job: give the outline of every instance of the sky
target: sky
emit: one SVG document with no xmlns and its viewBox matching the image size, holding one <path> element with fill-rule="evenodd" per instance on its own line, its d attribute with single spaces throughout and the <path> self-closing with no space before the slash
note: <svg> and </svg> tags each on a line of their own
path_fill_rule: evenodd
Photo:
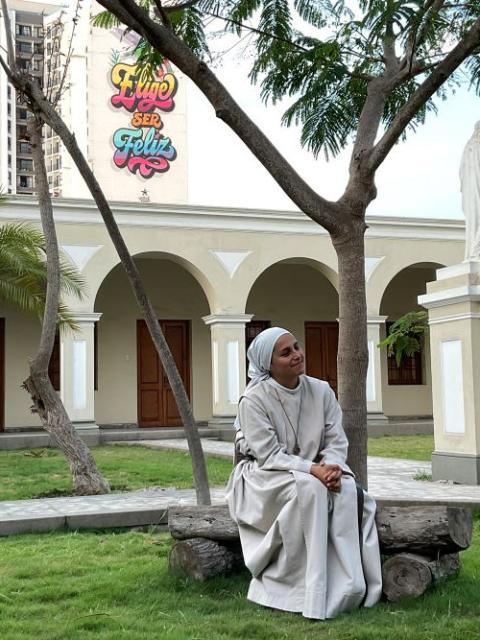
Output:
<svg viewBox="0 0 480 640">
<path fill-rule="evenodd" d="M 370 215 L 439 218 L 462 218 L 459 172 L 461 154 L 466 143 L 472 134 L 475 122 L 480 119 L 480 99 L 474 93 L 462 89 L 445 101 L 438 101 L 439 114 L 428 114 L 426 123 L 414 133 L 410 133 L 406 141 L 397 144 L 377 172 L 378 196 L 366 212 Z M 235 134 L 223 123 L 217 120 L 211 106 L 193 84 L 188 83 L 188 115 L 189 200 L 191 204 L 287 210 L 296 210 L 295 206 Z M 227 59 L 215 72 L 240 105 L 274 143 L 302 177 L 320 194 L 329 199 L 337 199 L 344 189 L 348 176 L 348 165 L 351 147 L 327 163 L 322 154 L 317 160 L 300 145 L 300 130 L 294 127 L 287 128 L 280 125 L 281 116 L 288 104 L 266 107 L 259 99 L 259 88 L 251 85 L 246 76 L 249 67 L 239 60 Z"/>
</svg>

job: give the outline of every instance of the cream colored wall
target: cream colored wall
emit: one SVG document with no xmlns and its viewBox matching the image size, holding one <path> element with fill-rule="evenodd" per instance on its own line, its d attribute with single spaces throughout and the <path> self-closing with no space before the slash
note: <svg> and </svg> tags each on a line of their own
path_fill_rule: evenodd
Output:
<svg viewBox="0 0 480 640">
<path fill-rule="evenodd" d="M 271 321 L 272 326 L 278 325 L 289 329 L 304 346 L 305 340 L 304 321 L 336 321 L 338 314 L 338 298 L 336 290 L 322 274 L 313 267 L 301 264 L 278 264 L 271 267 L 261 275 L 255 283 L 247 302 L 246 313 L 254 314 L 254 319 Z"/>
<path fill-rule="evenodd" d="M 388 416 L 398 416 L 415 415 L 426 416 L 432 415 L 432 391 L 429 341 L 427 336 L 422 359 L 423 369 L 423 385 L 388 385 L 388 378 L 386 348 L 382 350 L 382 381 L 383 413 Z M 380 315 L 388 316 L 387 321 L 393 321 L 409 311 L 416 310 L 425 310 L 417 303 L 417 296 L 426 292 L 426 284 L 435 278 L 435 269 L 431 267 L 419 268 L 411 267 L 396 275 L 388 286 L 381 301 Z"/>
<path fill-rule="evenodd" d="M 28 359 L 34 356 L 38 348 L 40 336 L 40 324 L 36 318 L 0 303 L 0 317 L 5 317 L 5 429 L 28 426 L 40 427 L 40 421 L 37 416 L 30 411 L 31 401 L 29 396 L 25 390 L 21 389 L 21 385 L 28 375 Z"/>
<path fill-rule="evenodd" d="M 95 311 L 103 313 L 98 328 L 98 390 L 95 395 L 96 420 L 100 424 L 123 423 L 137 423 L 137 367 L 136 322 L 141 316 L 121 267 L 117 267 L 106 279 L 97 296 Z M 210 337 L 210 331 L 201 318 L 209 313 L 209 307 L 201 288 L 192 276 L 180 266 L 170 261 L 153 259 L 138 259 L 137 263 L 149 296 L 160 319 L 180 319 L 191 320 L 191 391 L 195 418 L 202 421 L 210 419 L 212 407 Z"/>
</svg>

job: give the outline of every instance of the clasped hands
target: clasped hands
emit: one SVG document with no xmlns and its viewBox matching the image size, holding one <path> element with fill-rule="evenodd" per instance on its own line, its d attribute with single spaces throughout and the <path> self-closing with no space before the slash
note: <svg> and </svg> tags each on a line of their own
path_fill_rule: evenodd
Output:
<svg viewBox="0 0 480 640">
<path fill-rule="evenodd" d="M 339 492 L 341 488 L 342 469 L 339 465 L 335 464 L 317 463 L 319 464 L 313 464 L 310 469 L 310 473 L 320 480 L 325 485 L 329 491 Z"/>
</svg>

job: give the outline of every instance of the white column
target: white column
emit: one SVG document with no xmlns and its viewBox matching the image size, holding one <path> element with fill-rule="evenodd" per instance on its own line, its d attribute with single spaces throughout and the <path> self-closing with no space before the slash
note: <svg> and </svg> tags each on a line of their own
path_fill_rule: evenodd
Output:
<svg viewBox="0 0 480 640">
<path fill-rule="evenodd" d="M 432 475 L 434 480 L 450 480 L 461 483 L 480 485 L 480 361 L 479 357 L 480 333 L 480 261 L 470 261 L 436 270 L 436 281 L 427 284 L 427 294 L 418 297 L 418 302 L 428 309 L 429 321 L 435 449 L 432 455 Z"/>
<path fill-rule="evenodd" d="M 75 427 L 84 434 L 90 434 L 98 439 L 98 427 L 95 422 L 94 399 L 94 325 L 101 317 L 102 313 L 77 313 L 72 317 L 79 328 L 75 332 L 69 329 L 61 330 L 60 340 L 61 384 L 60 394 L 66 410 Z"/>
<path fill-rule="evenodd" d="M 367 410 L 369 415 L 369 419 L 384 419 L 383 410 L 382 385 L 382 370 L 381 361 L 382 351 L 377 346 L 380 341 L 384 336 L 383 328 L 388 316 L 369 316 L 367 319 L 367 336 L 368 342 L 369 362 L 367 376 Z"/>
<path fill-rule="evenodd" d="M 213 403 L 212 419 L 209 424 L 216 428 L 222 427 L 231 428 L 237 412 L 238 401 L 246 384 L 245 324 L 254 316 L 247 314 L 237 314 L 233 315 L 221 314 L 212 314 L 203 318 L 204 322 L 211 328 L 212 358 L 212 381 Z"/>
</svg>

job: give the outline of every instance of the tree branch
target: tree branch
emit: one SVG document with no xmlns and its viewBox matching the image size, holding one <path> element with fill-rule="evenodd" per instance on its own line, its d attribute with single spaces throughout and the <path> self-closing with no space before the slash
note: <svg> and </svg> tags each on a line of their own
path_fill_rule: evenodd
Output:
<svg viewBox="0 0 480 640">
<path fill-rule="evenodd" d="M 338 234 L 349 223 L 340 207 L 318 195 L 298 174 L 263 133 L 243 111 L 205 63 L 200 61 L 182 41 L 164 27 L 156 23 L 132 0 L 100 0 L 100 4 L 118 17 L 122 22 L 142 36 L 161 52 L 187 76 L 191 79 L 207 98 L 215 110 L 216 115 L 228 125 L 248 147 L 284 191 L 302 211 L 332 234 Z"/>
<path fill-rule="evenodd" d="M 179 4 L 167 5 L 163 6 L 163 9 L 168 13 L 172 13 L 181 10 L 189 8 L 195 5 L 196 4 L 198 4 L 199 0 L 186 0 L 188 1 L 177 3 Z"/>
<path fill-rule="evenodd" d="M 16 59 L 11 29 L 11 25 L 9 13 L 7 4 L 7 0 L 1 0 L 1 7 L 3 15 L 6 37 L 8 56 L 7 58 L 9 66 L 13 69 L 16 69 Z"/>
<path fill-rule="evenodd" d="M 243 23 L 234 19 L 222 16 L 216 13 L 211 12 L 207 11 L 203 11 L 202 13 L 210 16 L 224 21 L 228 23 L 249 31 L 272 39 L 273 40 L 288 44 L 295 48 L 305 52 L 309 52 L 309 49 L 291 41 L 284 38 L 279 37 L 275 35 Z"/>
<path fill-rule="evenodd" d="M 373 149 L 368 160 L 369 170 L 373 172 L 379 167 L 393 146 L 401 136 L 406 127 L 414 116 L 451 75 L 480 44 L 480 19 L 478 19 L 458 44 L 436 67 L 425 81 L 420 85 L 407 102 L 398 112 L 388 129 Z"/>
<path fill-rule="evenodd" d="M 157 9 L 160 18 L 164 24 L 167 28 L 171 29 L 171 23 L 170 19 L 166 10 L 167 9 L 163 7 L 161 0 L 154 0 L 154 3 Z M 197 1 L 199 0 L 195 0 L 195 2 Z"/>
<path fill-rule="evenodd" d="M 407 67 L 410 71 L 413 65 L 415 53 L 424 41 L 428 27 L 428 21 L 426 18 L 428 13 L 438 13 L 445 3 L 445 0 L 427 0 L 422 8 L 419 12 L 418 21 L 418 28 L 413 30 L 407 46 L 404 58 L 400 61 L 400 67 Z"/>
</svg>

